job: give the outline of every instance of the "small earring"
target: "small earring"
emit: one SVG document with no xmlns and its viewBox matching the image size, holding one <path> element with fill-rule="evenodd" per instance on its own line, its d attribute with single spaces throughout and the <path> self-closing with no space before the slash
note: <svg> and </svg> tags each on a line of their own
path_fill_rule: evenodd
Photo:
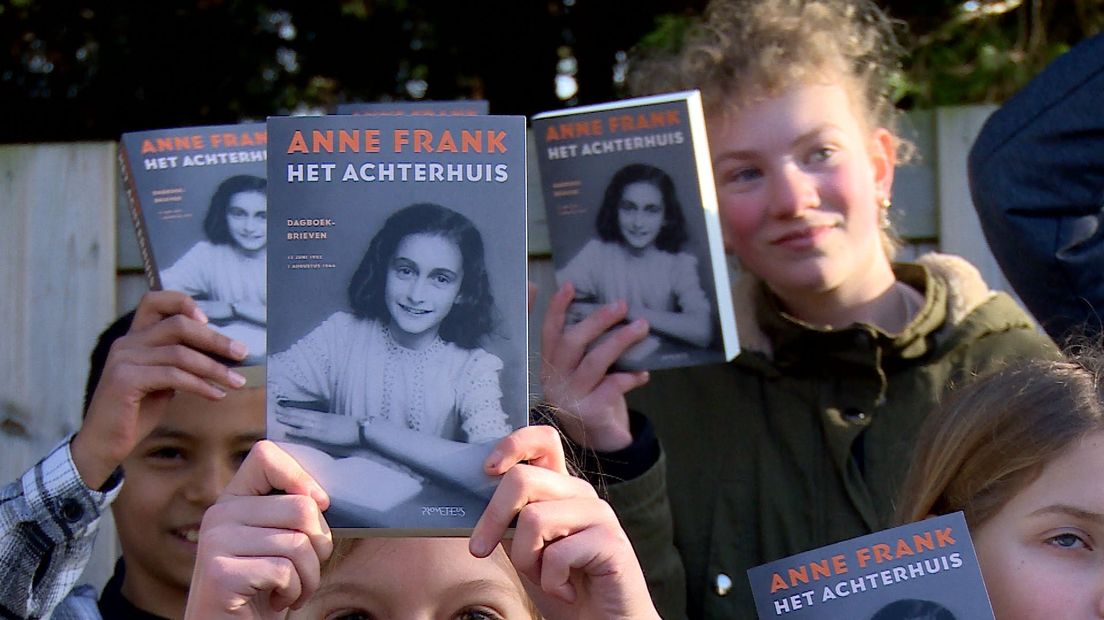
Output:
<svg viewBox="0 0 1104 620">
<path fill-rule="evenodd" d="M 881 208 L 879 211 L 880 221 L 880 225 L 884 231 L 891 228 L 891 221 L 889 215 L 889 211 L 892 205 L 891 200 L 887 197 L 883 197 L 880 204 Z"/>
<path fill-rule="evenodd" d="M 880 205 L 883 209 L 887 210 L 891 208 L 892 204 L 891 200 L 887 197 L 883 197 L 881 200 Z"/>
</svg>

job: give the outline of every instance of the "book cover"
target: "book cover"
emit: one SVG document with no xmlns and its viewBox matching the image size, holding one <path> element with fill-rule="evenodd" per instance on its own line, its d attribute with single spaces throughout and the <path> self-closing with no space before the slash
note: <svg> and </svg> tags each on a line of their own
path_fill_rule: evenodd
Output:
<svg viewBox="0 0 1104 620">
<path fill-rule="evenodd" d="M 700 94 L 692 91 L 622 101 L 540 114 L 532 119 L 557 283 L 572 282 L 577 292 L 567 321 L 579 321 L 601 305 L 623 299 L 628 307 L 628 321 L 645 318 L 652 329 L 648 337 L 623 355 L 616 366 L 633 371 L 729 361 L 739 352 Z"/>
<path fill-rule="evenodd" d="M 482 474 L 482 462 L 499 439 L 527 422 L 525 126 L 523 117 L 461 116 L 333 116 L 268 119 L 270 229 L 268 363 L 268 436 L 285 445 L 330 494 L 329 525 L 360 535 L 467 535 L 478 519 L 498 481 Z"/>
<path fill-rule="evenodd" d="M 262 364 L 265 354 L 266 298 L 266 131 L 264 123 L 165 129 L 122 134 L 119 152 L 121 174 L 150 288 L 184 291 L 197 300 L 215 328 L 247 344 L 250 354 L 244 365 Z"/>
<path fill-rule="evenodd" d="M 993 614 L 963 513 L 957 512 L 855 538 L 752 568 L 748 572 L 759 618 L 763 620 L 785 619 L 909 620 L 916 618 L 975 620 L 993 619 Z"/>
<path fill-rule="evenodd" d="M 337 104 L 336 109 L 336 114 L 344 114 L 374 116 L 471 116 L 488 114 L 490 104 L 485 100 L 452 100 L 450 101 L 407 101 L 385 102 L 360 102 Z"/>
</svg>

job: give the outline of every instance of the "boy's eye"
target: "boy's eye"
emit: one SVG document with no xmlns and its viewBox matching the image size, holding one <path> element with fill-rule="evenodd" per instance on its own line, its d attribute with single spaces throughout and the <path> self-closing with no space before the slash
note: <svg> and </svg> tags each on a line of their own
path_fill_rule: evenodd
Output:
<svg viewBox="0 0 1104 620">
<path fill-rule="evenodd" d="M 236 468 L 240 466 L 248 455 L 250 450 L 246 449 L 248 450 L 239 451 L 233 454 L 232 460 Z"/>
<path fill-rule="evenodd" d="M 147 454 L 148 457 L 160 460 L 178 460 L 184 458 L 184 453 L 181 449 L 173 447 L 159 447 L 150 450 Z"/>
</svg>

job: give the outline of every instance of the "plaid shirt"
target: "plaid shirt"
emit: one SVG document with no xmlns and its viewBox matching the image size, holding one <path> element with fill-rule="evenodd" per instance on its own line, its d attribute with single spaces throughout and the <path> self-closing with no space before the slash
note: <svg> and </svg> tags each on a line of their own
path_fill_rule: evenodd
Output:
<svg viewBox="0 0 1104 620">
<path fill-rule="evenodd" d="M 49 617 L 53 609 L 69 595 L 90 557 L 101 514 L 116 497 L 121 487 L 121 471 L 117 470 L 105 485 L 105 491 L 95 491 L 85 486 L 74 465 L 69 448 L 71 436 L 56 446 L 49 454 L 17 480 L 0 490 L 0 589 L 0 618 L 35 619 Z M 89 592 L 80 591 L 83 596 L 70 598 L 88 599 Z M 95 609 L 94 590 L 91 594 L 91 610 Z M 70 619 L 78 616 L 64 614 Z"/>
</svg>

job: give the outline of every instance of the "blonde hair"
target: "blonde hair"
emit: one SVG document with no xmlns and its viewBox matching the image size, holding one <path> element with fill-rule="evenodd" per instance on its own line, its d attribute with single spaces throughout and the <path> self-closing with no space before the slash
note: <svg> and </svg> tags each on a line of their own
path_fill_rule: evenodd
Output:
<svg viewBox="0 0 1104 620">
<path fill-rule="evenodd" d="M 674 54 L 658 53 L 635 58 L 629 85 L 636 95 L 696 88 L 701 90 L 707 113 L 720 113 L 747 101 L 778 94 L 795 84 L 843 77 L 849 81 L 868 127 L 884 127 L 896 136 L 898 113 L 892 99 L 892 82 L 899 69 L 899 58 L 902 52 L 895 35 L 895 23 L 870 0 L 712 0 L 701 20 L 691 27 L 679 51 Z"/>
<path fill-rule="evenodd" d="M 904 495 L 897 508 L 897 521 L 903 523 L 962 510 L 971 529 L 980 527 L 1018 493 L 1036 479 L 1048 463 L 1085 436 L 1104 429 L 1104 357 L 1099 347 L 1082 347 L 1062 361 L 1035 360 L 1023 362 L 992 374 L 954 392 L 948 401 L 925 422 L 903 488 Z"/>
<path fill-rule="evenodd" d="M 707 116 L 725 116 L 756 100 L 778 95 L 798 83 L 841 81 L 860 120 L 869 131 L 882 127 L 892 135 L 897 163 L 908 163 L 916 147 L 899 136 L 899 114 L 892 97 L 894 80 L 900 73 L 901 47 L 894 33 L 898 26 L 872 0 L 712 0 L 703 17 L 690 27 L 678 51 L 637 52 L 629 76 L 630 89 L 635 96 L 699 88 Z M 881 229 L 882 247 L 887 257 L 892 260 L 902 242 L 890 224 Z"/>
</svg>

